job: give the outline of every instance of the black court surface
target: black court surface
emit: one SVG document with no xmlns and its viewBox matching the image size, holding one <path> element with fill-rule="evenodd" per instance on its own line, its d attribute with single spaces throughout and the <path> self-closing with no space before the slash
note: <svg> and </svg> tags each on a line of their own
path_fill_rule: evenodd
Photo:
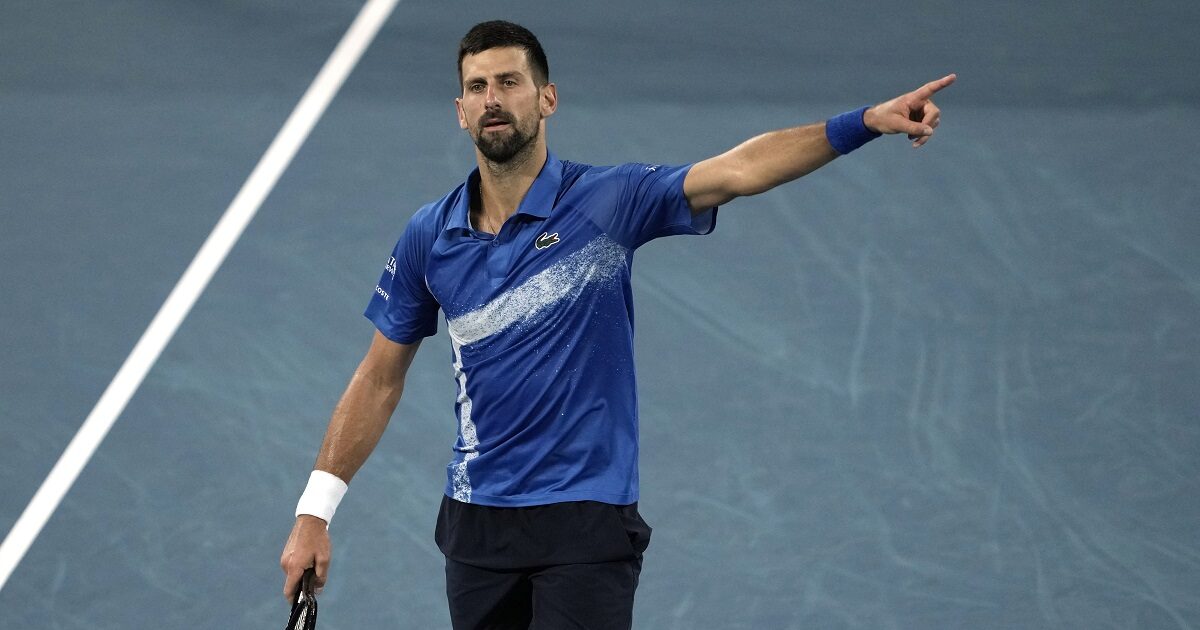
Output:
<svg viewBox="0 0 1200 630">
<path fill-rule="evenodd" d="M 108 434 L 0 590 L 0 628 L 275 628 L 287 617 L 277 560 L 330 411 L 373 334 L 362 312 L 396 237 L 413 211 L 459 183 L 472 165 L 472 147 L 454 119 L 456 41 L 474 22 L 501 17 L 526 24 L 543 40 L 561 105 L 549 124 L 549 146 L 560 157 L 593 163 L 698 161 L 765 130 L 815 121 L 896 95 L 952 71 L 960 80 L 937 99 L 945 119 L 932 143 L 914 152 L 902 138 L 884 138 L 794 184 L 725 206 L 713 236 L 660 240 L 639 251 L 635 271 L 642 447 L 642 514 L 655 529 L 637 597 L 637 629 L 804 628 L 1200 628 L 1200 160 L 1199 3 L 1172 2 L 1021 5 L 921 2 L 884 7 L 787 2 L 446 3 L 422 0 L 397 5 Z M 0 232 L 0 532 L 11 529 L 362 7 L 361 2 L 10 1 L 0 4 Z M 355 480 L 333 526 L 335 565 L 321 604 L 321 628 L 448 628 L 441 560 L 431 536 L 455 428 L 449 342 L 443 330 L 419 351 L 404 398 L 380 447 Z"/>
</svg>

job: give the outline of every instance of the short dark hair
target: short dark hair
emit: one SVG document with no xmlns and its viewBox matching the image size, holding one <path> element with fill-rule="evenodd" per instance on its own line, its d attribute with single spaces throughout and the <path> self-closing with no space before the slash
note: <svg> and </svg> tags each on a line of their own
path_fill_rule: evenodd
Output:
<svg viewBox="0 0 1200 630">
<path fill-rule="evenodd" d="M 526 53 L 535 83 L 540 86 L 549 83 L 549 69 L 546 55 L 539 41 L 531 31 L 517 24 L 501 20 L 481 22 L 471 28 L 460 42 L 458 56 L 458 69 L 460 86 L 463 80 L 462 63 L 465 56 L 477 54 L 493 48 L 508 47 L 522 48 Z"/>
</svg>

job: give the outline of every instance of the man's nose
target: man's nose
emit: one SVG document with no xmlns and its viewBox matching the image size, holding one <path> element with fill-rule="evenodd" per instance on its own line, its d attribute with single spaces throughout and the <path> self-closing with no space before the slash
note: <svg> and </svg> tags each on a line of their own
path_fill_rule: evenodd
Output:
<svg viewBox="0 0 1200 630">
<path fill-rule="evenodd" d="M 492 85 L 488 85 L 485 97 L 485 107 L 490 108 L 498 108 L 500 105 L 497 92 Z"/>
</svg>

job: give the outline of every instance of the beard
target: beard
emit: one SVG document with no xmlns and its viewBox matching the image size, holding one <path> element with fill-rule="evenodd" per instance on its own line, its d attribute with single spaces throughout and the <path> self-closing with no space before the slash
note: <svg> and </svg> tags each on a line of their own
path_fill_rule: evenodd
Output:
<svg viewBox="0 0 1200 630">
<path fill-rule="evenodd" d="M 497 164 L 506 164 L 524 151 L 539 136 L 539 126 L 535 120 L 523 130 L 521 121 L 508 114 L 500 114 L 485 114 L 484 118 L 500 118 L 509 124 L 509 128 L 501 132 L 488 132 L 484 130 L 483 118 L 480 119 L 474 139 L 476 146 L 488 161 Z"/>
</svg>

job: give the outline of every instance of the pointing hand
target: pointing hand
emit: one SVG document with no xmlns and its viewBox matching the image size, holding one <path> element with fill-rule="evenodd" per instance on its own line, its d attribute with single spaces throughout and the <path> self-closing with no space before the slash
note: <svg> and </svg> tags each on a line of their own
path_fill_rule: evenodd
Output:
<svg viewBox="0 0 1200 630">
<path fill-rule="evenodd" d="M 956 79 L 956 74 L 950 74 L 942 78 L 928 83 L 913 91 L 877 105 L 867 110 L 862 118 L 869 129 L 884 134 L 906 133 L 915 147 L 920 147 L 929 140 L 940 122 L 940 109 L 930 100 L 934 94 L 952 84 Z"/>
</svg>

